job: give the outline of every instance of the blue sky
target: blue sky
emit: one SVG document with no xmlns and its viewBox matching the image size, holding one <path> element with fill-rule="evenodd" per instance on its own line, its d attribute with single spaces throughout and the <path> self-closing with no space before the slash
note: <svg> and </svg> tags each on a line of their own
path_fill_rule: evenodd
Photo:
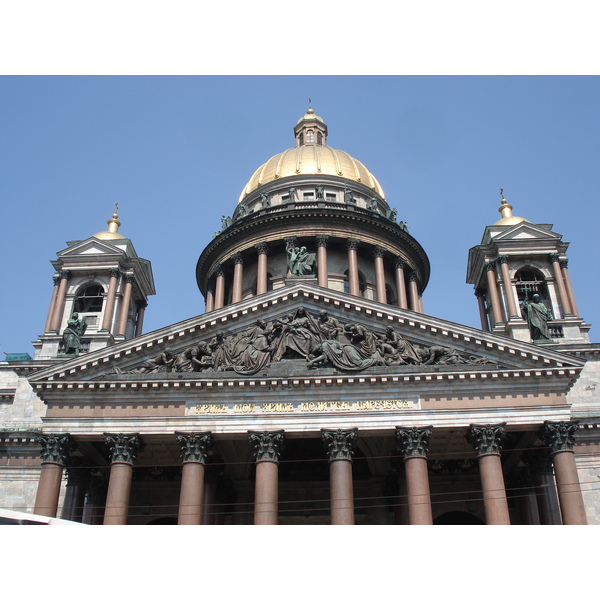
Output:
<svg viewBox="0 0 600 600">
<path fill-rule="evenodd" d="M 222 214 L 232 214 L 240 192 L 255 169 L 273 155 L 293 145 L 293 126 L 308 108 L 308 101 L 329 126 L 328 145 L 346 151 L 365 164 L 380 181 L 388 201 L 429 255 L 432 277 L 423 299 L 427 314 L 479 328 L 478 310 L 472 287 L 465 283 L 468 248 L 480 243 L 485 226 L 499 219 L 500 187 L 517 214 L 535 223 L 550 223 L 571 245 L 568 251 L 570 273 L 581 315 L 592 326 L 591 341 L 600 341 L 600 308 L 597 300 L 600 137 L 600 78 L 592 76 L 321 76 L 31 76 L 0 76 L 0 189 L 5 267 L 0 305 L 0 352 L 33 352 L 31 342 L 42 332 L 52 290 L 52 260 L 69 240 L 84 239 L 104 229 L 117 201 L 122 233 L 131 239 L 139 255 L 152 261 L 157 295 L 150 298 L 145 320 L 145 332 L 203 313 L 204 302 L 194 280 L 196 259 L 220 226 Z"/>
</svg>

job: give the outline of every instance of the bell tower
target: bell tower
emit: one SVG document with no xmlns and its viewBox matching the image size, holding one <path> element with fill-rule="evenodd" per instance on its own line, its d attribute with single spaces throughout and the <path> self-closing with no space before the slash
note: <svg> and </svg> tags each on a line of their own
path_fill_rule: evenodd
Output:
<svg viewBox="0 0 600 600">
<path fill-rule="evenodd" d="M 66 248 L 57 253 L 57 259 L 51 262 L 54 268 L 52 295 L 43 334 L 33 343 L 36 359 L 68 358 L 80 353 L 90 352 L 142 334 L 143 319 L 148 296 L 155 294 L 151 264 L 148 260 L 138 257 L 131 241 L 119 233 L 118 204 L 111 218 L 107 223 L 108 228 L 84 240 L 68 242 Z M 75 317 L 80 324 L 84 323 L 77 348 L 65 347 L 65 330 Z"/>
<path fill-rule="evenodd" d="M 585 323 L 580 316 L 569 274 L 566 252 L 569 245 L 549 224 L 534 224 L 524 218 L 515 216 L 501 189 L 501 203 L 499 208 L 502 218 L 485 228 L 482 242 L 469 250 L 467 273 L 467 283 L 473 284 L 478 302 L 482 329 L 522 340 L 542 344 L 560 344 L 589 343 L 588 332 L 591 326 Z M 536 307 L 531 308 L 532 303 L 536 304 L 540 317 L 533 316 L 533 320 L 543 319 L 541 335 L 530 315 Z"/>
</svg>

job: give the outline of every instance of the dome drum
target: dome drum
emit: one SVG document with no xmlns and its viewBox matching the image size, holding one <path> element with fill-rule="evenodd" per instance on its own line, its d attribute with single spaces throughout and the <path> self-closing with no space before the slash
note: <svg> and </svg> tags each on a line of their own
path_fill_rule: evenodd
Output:
<svg viewBox="0 0 600 600">
<path fill-rule="evenodd" d="M 262 186 L 246 197 L 236 208 L 231 221 L 235 222 L 242 218 L 261 213 L 293 209 L 298 206 L 307 207 L 324 207 L 342 210 L 356 207 L 385 217 L 395 219 L 395 210 L 389 208 L 387 202 L 370 188 L 357 182 L 352 182 L 332 176 L 299 176 L 290 177 Z"/>
</svg>

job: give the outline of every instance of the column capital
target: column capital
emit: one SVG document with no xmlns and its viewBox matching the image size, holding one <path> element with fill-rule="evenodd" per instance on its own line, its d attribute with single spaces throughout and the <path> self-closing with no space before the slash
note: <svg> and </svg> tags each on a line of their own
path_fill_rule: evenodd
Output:
<svg viewBox="0 0 600 600">
<path fill-rule="evenodd" d="M 113 277 L 118 278 L 121 276 L 121 272 L 118 268 L 114 268 L 109 270 L 109 277 Z"/>
<path fill-rule="evenodd" d="M 111 457 L 111 464 L 119 463 L 132 465 L 137 457 L 138 453 L 142 450 L 145 445 L 138 434 L 118 434 L 104 433 L 105 443 L 109 446 Z"/>
<path fill-rule="evenodd" d="M 412 282 L 418 282 L 418 276 L 416 271 L 411 271 L 409 277 L 409 281 Z"/>
<path fill-rule="evenodd" d="M 125 273 L 124 278 L 125 283 L 133 284 L 136 283 L 136 280 L 133 274 L 126 274 Z"/>
<path fill-rule="evenodd" d="M 147 308 L 148 304 L 148 302 L 144 300 L 140 300 L 136 302 L 136 306 L 138 310 L 144 310 Z"/>
<path fill-rule="evenodd" d="M 358 239 L 352 238 L 348 238 L 346 242 L 347 250 L 357 250 L 360 243 Z"/>
<path fill-rule="evenodd" d="M 501 446 L 501 439 L 505 434 L 505 429 L 506 423 L 501 423 L 492 425 L 471 425 L 467 437 L 467 441 L 476 451 L 479 457 L 491 454 L 500 454 Z"/>
<path fill-rule="evenodd" d="M 254 246 L 257 252 L 258 255 L 263 254 L 267 255 L 269 252 L 269 248 L 267 243 L 265 242 L 260 242 Z"/>
<path fill-rule="evenodd" d="M 330 460 L 343 459 L 350 460 L 354 453 L 358 432 L 357 428 L 345 430 L 339 429 L 335 430 L 323 429 L 321 431 L 323 443 Z"/>
<path fill-rule="evenodd" d="M 290 237 L 285 237 L 284 239 L 286 246 L 286 250 L 290 248 L 294 248 L 298 245 L 297 236 L 288 236 Z"/>
<path fill-rule="evenodd" d="M 486 297 L 486 293 L 485 289 L 481 288 L 477 288 L 474 292 L 474 295 L 478 298 L 484 298 Z"/>
<path fill-rule="evenodd" d="M 405 268 L 407 263 L 406 262 L 402 257 L 398 256 L 394 258 L 394 265 L 396 269 L 403 269 Z"/>
<path fill-rule="evenodd" d="M 37 441 L 41 446 L 40 456 L 43 463 L 50 463 L 59 465 L 65 467 L 70 453 L 76 448 L 76 444 L 73 440 L 70 434 L 45 434 L 36 434 Z"/>
<path fill-rule="evenodd" d="M 195 432 L 189 433 L 175 432 L 176 440 L 181 446 L 181 455 L 183 463 L 193 462 L 205 464 L 212 445 L 212 436 L 210 432 Z"/>
<path fill-rule="evenodd" d="M 484 267 L 485 271 L 494 271 L 495 269 L 495 261 L 489 261 L 484 263 Z"/>
<path fill-rule="evenodd" d="M 222 265 L 218 265 L 215 270 L 214 273 L 214 274 L 216 277 L 220 277 L 224 276 L 224 272 L 223 267 Z"/>
<path fill-rule="evenodd" d="M 561 267 L 564 269 L 568 269 L 568 262 L 569 262 L 567 258 L 563 258 L 559 260 Z"/>
<path fill-rule="evenodd" d="M 56 273 L 52 276 L 53 284 L 54 286 L 58 286 L 60 285 L 61 277 L 60 273 Z"/>
<path fill-rule="evenodd" d="M 408 427 L 396 426 L 396 438 L 398 442 L 399 449 L 405 459 L 413 457 L 427 457 L 429 441 L 433 427 L 432 426 L 420 427 Z"/>
<path fill-rule="evenodd" d="M 255 461 L 268 461 L 277 462 L 284 448 L 285 442 L 284 430 L 278 430 L 276 431 L 248 431 L 249 440 L 254 446 Z"/>
<path fill-rule="evenodd" d="M 316 236 L 316 243 L 317 247 L 325 247 L 325 249 L 328 245 L 329 237 L 331 236 L 320 234 Z"/>
<path fill-rule="evenodd" d="M 376 258 L 382 258 L 384 257 L 386 253 L 386 249 L 380 246 L 375 246 L 373 249 L 373 256 Z"/>
<path fill-rule="evenodd" d="M 538 435 L 550 450 L 551 454 L 564 451 L 573 451 L 575 443 L 575 434 L 580 428 L 579 421 L 565 421 L 557 422 L 545 421 L 543 427 Z"/>
<path fill-rule="evenodd" d="M 549 256 L 551 262 L 559 262 L 560 260 L 560 255 L 557 253 L 551 253 Z"/>
<path fill-rule="evenodd" d="M 59 274 L 60 279 L 65 279 L 67 280 L 71 278 L 71 271 L 69 270 L 61 270 Z"/>
<path fill-rule="evenodd" d="M 240 252 L 236 252 L 232 257 L 232 260 L 234 264 L 244 264 L 244 261 L 242 256 Z"/>
<path fill-rule="evenodd" d="M 508 262 L 508 255 L 499 255 L 497 259 L 497 262 L 500 264 L 507 264 Z"/>
</svg>

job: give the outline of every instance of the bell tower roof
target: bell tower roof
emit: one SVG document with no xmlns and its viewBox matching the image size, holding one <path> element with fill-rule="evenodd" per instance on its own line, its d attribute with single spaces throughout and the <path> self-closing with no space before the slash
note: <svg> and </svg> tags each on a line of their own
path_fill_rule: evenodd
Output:
<svg viewBox="0 0 600 600">
<path fill-rule="evenodd" d="M 108 227 L 106 231 L 99 232 L 93 235 L 93 237 L 103 240 L 107 240 L 126 239 L 125 236 L 118 233 L 118 229 L 121 224 L 118 218 L 118 202 L 115 206 L 115 210 L 113 214 L 111 219 L 107 221 Z"/>
<path fill-rule="evenodd" d="M 527 219 L 518 216 L 514 216 L 512 212 L 512 205 L 508 204 L 504 196 L 503 192 L 503 188 L 500 188 L 500 194 L 502 199 L 500 207 L 498 209 L 502 216 L 503 217 L 492 225 L 497 226 L 511 226 L 524 221 L 529 222 Z"/>
</svg>

